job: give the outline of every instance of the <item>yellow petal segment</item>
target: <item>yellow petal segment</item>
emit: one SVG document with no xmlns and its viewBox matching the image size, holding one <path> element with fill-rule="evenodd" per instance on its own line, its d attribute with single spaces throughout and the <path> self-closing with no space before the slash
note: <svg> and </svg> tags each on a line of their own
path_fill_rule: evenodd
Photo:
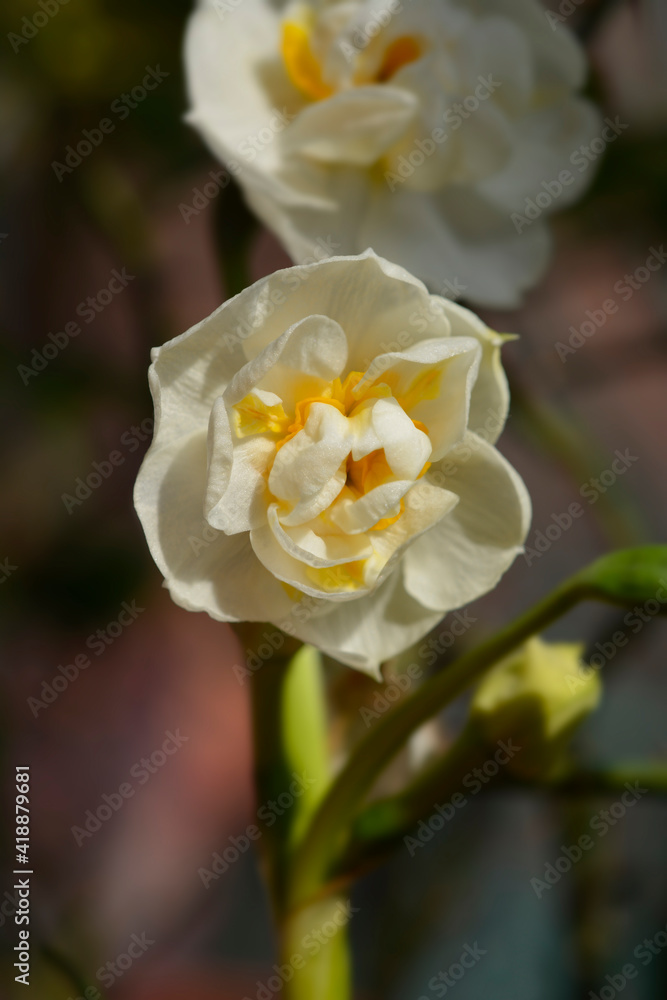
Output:
<svg viewBox="0 0 667 1000">
<path fill-rule="evenodd" d="M 393 479 L 393 473 L 386 459 L 384 449 L 379 449 L 367 455 L 358 461 L 348 460 L 348 468 L 347 475 L 348 483 L 361 497 L 377 486 Z"/>
<path fill-rule="evenodd" d="M 424 370 L 402 391 L 397 375 L 391 371 L 382 377 L 384 382 L 388 384 L 392 390 L 395 397 L 405 412 L 409 414 L 411 409 L 420 402 L 438 399 L 441 394 L 442 369 L 435 367 Z"/>
<path fill-rule="evenodd" d="M 334 89 L 324 82 L 320 65 L 312 51 L 310 43 L 310 32 L 307 27 L 297 22 L 288 21 L 283 24 L 283 30 L 281 50 L 286 70 L 291 81 L 305 96 L 313 100 L 319 100 L 330 97 Z"/>
<path fill-rule="evenodd" d="M 409 36 L 404 36 L 394 40 L 387 49 L 382 65 L 377 78 L 380 83 L 388 80 L 400 69 L 405 65 L 417 60 L 421 54 L 421 47 L 415 39 Z"/>
<path fill-rule="evenodd" d="M 364 572 L 366 560 L 359 560 L 351 562 L 324 568 L 307 567 L 307 576 L 313 583 L 323 591 L 332 593 L 351 592 L 360 589 L 364 584 Z"/>
<path fill-rule="evenodd" d="M 234 420 L 236 436 L 240 438 L 262 433 L 285 433 L 290 422 L 281 402 L 269 404 L 256 393 L 251 393 L 234 407 Z"/>
</svg>

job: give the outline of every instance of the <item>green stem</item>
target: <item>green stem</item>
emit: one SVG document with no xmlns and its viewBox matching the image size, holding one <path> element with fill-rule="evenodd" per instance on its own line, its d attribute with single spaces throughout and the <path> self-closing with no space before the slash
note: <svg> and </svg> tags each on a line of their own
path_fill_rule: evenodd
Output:
<svg viewBox="0 0 667 1000">
<path fill-rule="evenodd" d="M 411 832 L 421 819 L 428 816 L 441 804 L 463 788 L 463 778 L 477 767 L 481 767 L 489 757 L 489 744 L 470 724 L 443 755 L 426 767 L 408 787 L 398 794 L 373 801 L 358 814 L 352 828 L 349 847 L 336 872 L 346 879 L 356 870 L 373 867 L 407 835 Z"/>
<path fill-rule="evenodd" d="M 615 794 L 624 791 L 626 784 L 638 784 L 652 794 L 667 794 L 667 766 L 662 762 L 648 763 L 640 761 L 635 764 L 629 763 L 600 768 L 574 768 L 552 779 L 537 783 L 524 781 L 514 777 L 508 779 L 512 784 L 531 787 L 564 794 L 599 795 Z"/>
<path fill-rule="evenodd" d="M 297 906 L 319 891 L 326 882 L 331 864 L 345 846 L 345 836 L 363 799 L 379 775 L 413 732 L 460 694 L 485 671 L 532 635 L 543 630 L 587 596 L 594 596 L 594 592 L 584 579 L 575 575 L 518 619 L 475 649 L 462 656 L 443 672 L 430 679 L 411 696 L 382 718 L 360 743 L 334 782 L 315 816 L 296 858 L 291 881 L 290 905 Z"/>
<path fill-rule="evenodd" d="M 399 794 L 374 801 L 359 813 L 353 825 L 349 847 L 336 869 L 336 877 L 347 880 L 378 865 L 397 844 L 414 830 L 420 820 L 437 810 L 437 806 L 464 788 L 463 779 L 477 767 L 482 767 L 494 749 L 469 725 L 443 757 L 438 758 L 406 789 Z M 525 778 L 509 772 L 496 778 L 485 790 L 520 789 L 571 796 L 617 795 L 636 783 L 649 794 L 667 794 L 667 767 L 661 763 L 638 762 L 603 768 L 571 768 L 556 777 L 543 779 Z"/>
<path fill-rule="evenodd" d="M 347 925 L 354 911 L 348 897 L 336 895 L 318 901 L 291 914 L 285 921 L 281 929 L 281 951 L 280 974 L 285 983 L 282 996 L 286 1000 L 347 1000 L 352 997 L 352 982 Z"/>
<path fill-rule="evenodd" d="M 253 241 L 258 229 L 257 221 L 246 205 L 240 192 L 236 185 L 231 183 L 218 201 L 216 210 L 217 238 L 226 298 L 231 298 L 250 285 L 250 253 Z"/>
<path fill-rule="evenodd" d="M 259 842 L 281 942 L 279 967 L 274 971 L 282 979 L 284 1000 L 347 1000 L 351 995 L 351 971 L 346 926 L 351 914 L 349 900 L 342 897 L 326 898 L 293 912 L 286 913 L 285 901 L 289 893 L 293 857 L 299 853 L 299 839 L 329 782 L 329 759 L 326 735 L 326 708 L 320 655 L 311 647 L 305 646 L 294 652 L 294 644 L 286 640 L 280 655 L 261 666 L 252 674 L 252 707 L 255 750 L 255 777 L 258 801 L 269 806 L 270 824 L 262 824 Z M 252 645 L 260 635 L 256 626 L 236 626 L 242 638 Z M 282 797 L 290 794 L 291 804 L 283 808 Z M 280 809 L 270 808 L 280 802 Z"/>
<path fill-rule="evenodd" d="M 286 756 L 282 731 L 282 714 L 279 710 L 289 659 L 276 656 L 262 666 L 252 675 L 251 686 L 252 714 L 254 749 L 254 773 L 256 793 L 259 807 L 276 800 L 289 787 L 291 779 L 289 764 Z M 258 845 L 275 914 L 279 916 L 282 910 L 285 891 L 284 881 L 287 867 L 287 846 L 289 838 L 290 811 L 284 810 L 279 815 L 277 811 L 270 812 L 273 822 L 269 825 L 260 823 L 261 836 Z"/>
</svg>

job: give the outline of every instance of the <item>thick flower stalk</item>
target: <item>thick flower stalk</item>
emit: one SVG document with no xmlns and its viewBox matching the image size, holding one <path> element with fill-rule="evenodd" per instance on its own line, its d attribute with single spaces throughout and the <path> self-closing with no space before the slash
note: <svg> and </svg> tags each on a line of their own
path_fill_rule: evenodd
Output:
<svg viewBox="0 0 667 1000">
<path fill-rule="evenodd" d="M 493 445 L 505 422 L 509 396 L 499 357 L 502 339 L 468 311 L 432 294 L 413 276 L 369 252 L 360 257 L 332 259 L 275 273 L 245 290 L 191 330 L 154 351 L 150 377 L 156 412 L 156 434 L 136 482 L 135 501 L 154 557 L 176 602 L 224 621 L 269 621 L 353 667 L 376 673 L 381 662 L 419 639 L 447 613 L 491 589 L 521 550 L 529 524 L 530 504 L 523 482 Z"/>
<path fill-rule="evenodd" d="M 323 239 L 343 255 L 361 252 L 368 246 L 409 269 L 436 291 L 458 292 L 477 304 L 512 307 L 539 278 L 550 256 L 546 215 L 576 200 L 594 173 L 571 166 L 579 147 L 597 137 L 601 126 L 596 109 L 577 94 L 585 78 L 584 52 L 566 28 L 553 29 L 539 0 L 482 0 L 474 4 L 456 0 L 330 0 L 326 2 L 250 0 L 201 0 L 189 24 L 186 42 L 186 65 L 191 104 L 189 118 L 243 188 L 253 211 L 276 233 L 296 262 L 318 253 Z M 518 228 L 511 219 L 538 197 L 540 217 Z M 565 185 L 556 181 L 565 169 L 570 175 Z"/>
</svg>

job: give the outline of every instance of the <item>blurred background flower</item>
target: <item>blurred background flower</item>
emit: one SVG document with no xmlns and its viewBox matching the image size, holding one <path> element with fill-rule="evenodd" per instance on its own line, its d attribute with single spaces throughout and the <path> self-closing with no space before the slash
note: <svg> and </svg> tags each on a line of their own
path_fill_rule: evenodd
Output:
<svg viewBox="0 0 667 1000">
<path fill-rule="evenodd" d="M 544 204 L 543 182 L 562 177 L 572 151 L 595 139 L 603 128 L 595 105 L 578 95 L 588 73 L 584 53 L 566 23 L 550 24 L 537 0 L 467 5 L 452 0 L 397 2 L 295 3 L 252 0 L 239 4 L 200 0 L 187 28 L 185 58 L 192 108 L 189 117 L 214 152 L 235 174 L 253 207 L 299 264 L 326 232 L 345 255 L 363 252 L 368 246 L 404 267 L 436 291 L 443 271 L 456 273 L 473 304 L 514 307 L 545 272 L 551 251 L 546 212 L 573 204 L 593 179 L 586 159 Z M 516 223 L 527 199 L 543 198 L 528 227 Z"/>
<path fill-rule="evenodd" d="M 104 988 L 96 972 L 126 953 L 133 934 L 154 941 L 105 991 L 112 1000 L 254 998 L 274 962 L 269 916 L 254 854 L 233 847 L 254 817 L 247 694 L 232 667 L 258 656 L 218 623 L 174 608 L 149 557 L 131 502 L 132 484 L 150 436 L 149 350 L 211 313 L 225 294 L 217 248 L 233 282 L 233 247 L 242 236 L 251 248 L 252 279 L 289 263 L 274 240 L 250 221 L 235 187 L 185 124 L 181 42 L 190 5 L 182 0 L 68 0 L 7 0 L 2 9 L 3 56 L 0 79 L 2 385 L 1 599 L 3 792 L 11 805 L 15 764 L 30 764 L 32 777 L 33 994 L 43 1000 L 82 996 L 85 981 Z M 500 446 L 527 483 L 536 510 L 528 542 L 536 555 L 519 559 L 497 591 L 444 622 L 418 661 L 424 672 L 437 669 L 609 545 L 664 538 L 667 483 L 664 473 L 667 272 L 645 264 L 666 238 L 666 20 L 660 2 L 585 2 L 567 18 L 588 44 L 593 67 L 590 91 L 607 115 L 629 125 L 606 151 L 586 199 L 557 218 L 554 267 L 520 312 L 484 315 L 497 329 L 522 334 L 503 350 L 513 389 L 511 417 Z M 607 980 L 666 925 L 665 805 L 644 798 L 541 900 L 529 886 L 610 800 L 552 798 L 490 786 L 412 858 L 403 850 L 358 888 L 362 916 L 351 923 L 362 995 L 390 1000 L 432 995 L 427 983 L 477 941 L 487 953 L 456 987 L 459 1000 L 553 1000 L 598 994 Z M 634 616 L 586 605 L 557 627 L 549 639 L 586 640 L 586 658 L 603 657 L 605 690 L 602 706 L 580 729 L 576 751 L 588 762 L 664 757 L 665 627 L 641 607 Z M 0 916 L 4 996 L 23 995 L 13 981 L 12 815 L 5 812 Z M 376 692 L 372 680 L 330 669 L 337 732 L 365 731 L 355 706 Z M 623 997 L 645 1000 L 664 995 L 667 971 L 663 952 L 627 984 Z M 198 871 L 224 850 L 237 859 L 206 890 Z M 441 292 L 466 298 L 458 274 L 442 271 Z M 456 705 L 441 722 L 445 740 L 460 726 L 462 707 Z M 167 732 L 189 737 L 172 756 L 162 751 Z M 124 783 L 135 792 L 106 818 Z M 153 91 L 143 85 L 150 69 L 165 75 Z M 78 847 L 72 828 L 96 828 Z M 119 619 L 125 601 L 137 617 Z"/>
</svg>

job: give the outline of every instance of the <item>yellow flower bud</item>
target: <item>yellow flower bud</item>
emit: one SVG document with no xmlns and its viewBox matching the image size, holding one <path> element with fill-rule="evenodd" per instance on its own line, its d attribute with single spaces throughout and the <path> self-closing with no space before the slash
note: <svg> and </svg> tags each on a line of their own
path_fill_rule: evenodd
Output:
<svg viewBox="0 0 667 1000">
<path fill-rule="evenodd" d="M 556 766 L 574 729 L 599 703 L 602 687 L 599 675 L 582 663 L 583 643 L 546 643 L 536 635 L 487 674 L 478 687 L 471 703 L 470 720 L 490 743 L 510 737 L 523 748 L 509 766 L 515 772 L 525 776 L 542 775 Z"/>
</svg>

